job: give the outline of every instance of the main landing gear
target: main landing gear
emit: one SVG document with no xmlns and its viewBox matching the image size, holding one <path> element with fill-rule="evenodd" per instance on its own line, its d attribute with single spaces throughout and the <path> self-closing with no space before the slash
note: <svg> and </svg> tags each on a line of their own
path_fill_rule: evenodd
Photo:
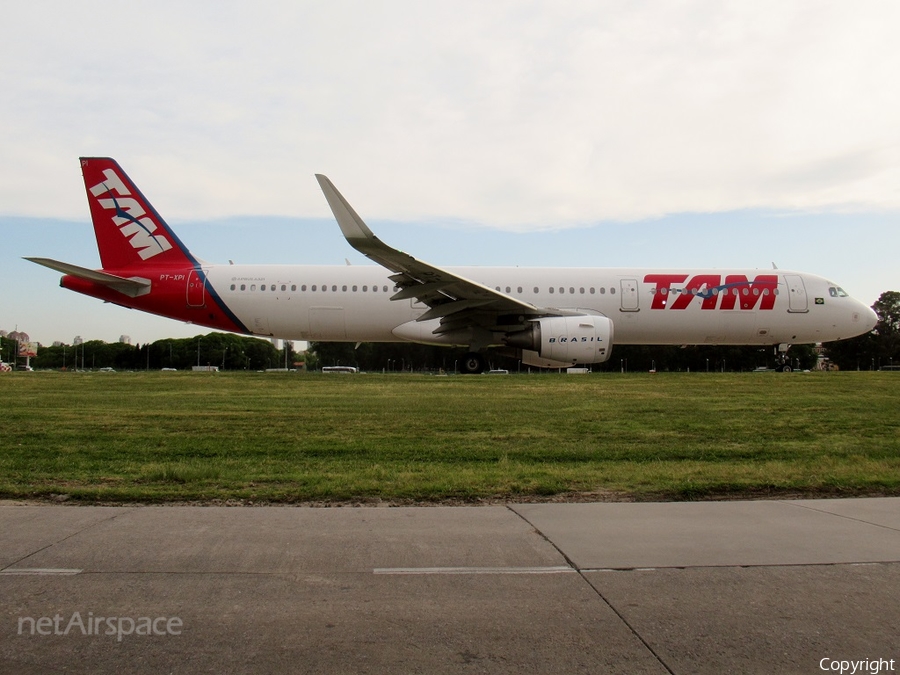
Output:
<svg viewBox="0 0 900 675">
<path fill-rule="evenodd" d="M 479 374 L 483 372 L 485 368 L 485 360 L 482 354 L 474 352 L 469 352 L 462 360 L 460 370 L 460 374 Z"/>
</svg>

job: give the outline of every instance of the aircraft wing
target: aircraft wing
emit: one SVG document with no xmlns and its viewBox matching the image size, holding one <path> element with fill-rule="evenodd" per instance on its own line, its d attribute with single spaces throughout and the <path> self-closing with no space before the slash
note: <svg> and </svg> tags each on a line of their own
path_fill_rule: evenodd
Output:
<svg viewBox="0 0 900 675">
<path fill-rule="evenodd" d="M 419 260 L 382 242 L 368 227 L 326 176 L 317 173 L 316 177 L 334 215 L 348 243 L 366 256 L 394 273 L 390 278 L 401 288 L 391 299 L 396 300 L 415 298 L 429 307 L 416 321 L 424 321 L 441 318 L 441 325 L 434 333 L 446 333 L 473 326 L 492 329 L 501 315 L 528 318 L 566 314 L 550 308 L 541 308 L 461 276 Z M 509 323 L 504 322 L 505 330 L 509 329 Z"/>
</svg>

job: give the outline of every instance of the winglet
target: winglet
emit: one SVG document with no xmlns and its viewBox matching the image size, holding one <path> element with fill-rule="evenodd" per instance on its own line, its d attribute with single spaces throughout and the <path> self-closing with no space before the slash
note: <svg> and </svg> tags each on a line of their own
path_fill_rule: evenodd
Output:
<svg viewBox="0 0 900 675">
<path fill-rule="evenodd" d="M 315 175 L 347 242 L 355 249 L 372 260 L 395 272 L 406 272 L 410 263 L 416 263 L 415 259 L 383 242 L 374 234 L 327 177 L 320 174 Z"/>
<path fill-rule="evenodd" d="M 327 177 L 321 174 L 316 174 L 316 178 L 343 233 L 346 239 L 353 245 L 353 240 L 367 240 L 376 239 L 374 234 Z"/>
</svg>

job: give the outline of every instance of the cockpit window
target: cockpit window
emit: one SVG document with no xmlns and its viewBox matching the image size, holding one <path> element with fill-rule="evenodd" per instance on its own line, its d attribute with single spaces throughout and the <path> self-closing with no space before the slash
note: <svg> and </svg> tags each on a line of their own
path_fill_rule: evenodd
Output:
<svg viewBox="0 0 900 675">
<path fill-rule="evenodd" d="M 834 286 L 830 286 L 829 289 L 829 293 L 831 297 L 849 297 L 848 295 L 842 288 Z"/>
</svg>

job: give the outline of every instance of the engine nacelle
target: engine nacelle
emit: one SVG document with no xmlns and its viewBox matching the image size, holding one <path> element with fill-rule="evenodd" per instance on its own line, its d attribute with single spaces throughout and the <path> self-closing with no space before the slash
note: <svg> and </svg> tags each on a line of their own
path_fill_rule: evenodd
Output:
<svg viewBox="0 0 900 675">
<path fill-rule="evenodd" d="M 611 354 L 613 339 L 613 322 L 607 317 L 587 315 L 548 317 L 533 321 L 530 328 L 517 333 L 508 334 L 504 341 L 507 345 L 537 352 L 543 358 L 567 364 L 580 364 L 601 363 L 607 361 Z"/>
</svg>

